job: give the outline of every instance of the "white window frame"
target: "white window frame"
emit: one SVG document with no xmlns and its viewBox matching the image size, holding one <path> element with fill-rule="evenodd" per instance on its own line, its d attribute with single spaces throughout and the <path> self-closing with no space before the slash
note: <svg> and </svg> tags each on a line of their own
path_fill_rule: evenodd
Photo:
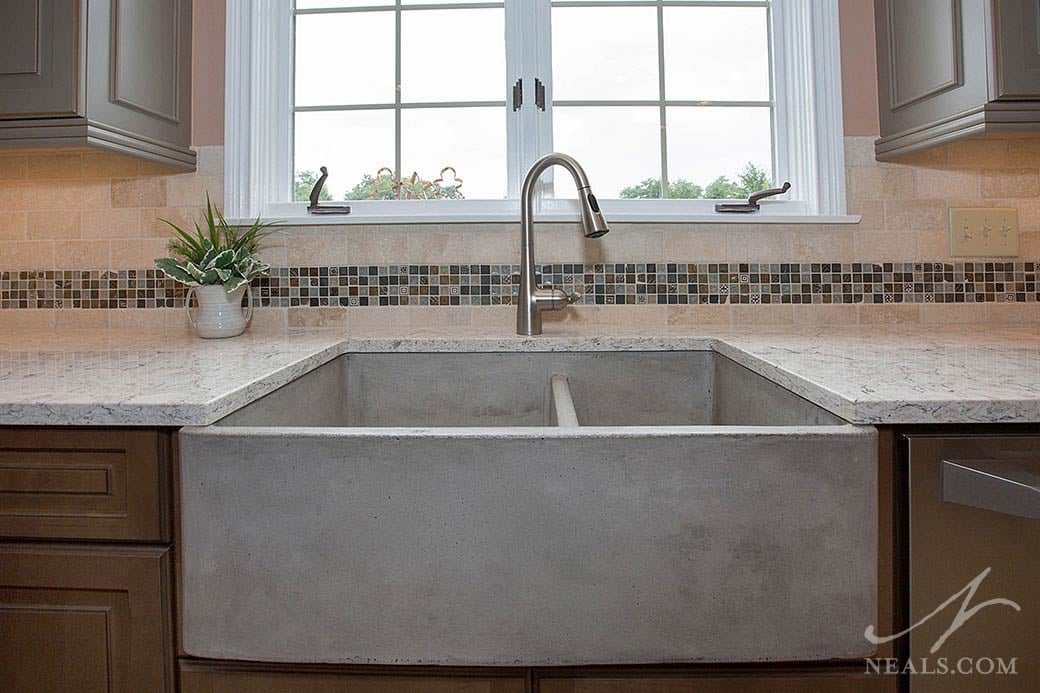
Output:
<svg viewBox="0 0 1040 693">
<path fill-rule="evenodd" d="M 515 221 L 519 216 L 519 200 L 468 200 L 350 201 L 350 215 L 307 215 L 305 203 L 279 201 L 291 187 L 293 92 L 293 13 L 291 0 L 227 0 L 225 130 L 225 215 L 230 219 L 245 221 L 259 216 L 299 225 L 407 223 L 453 223 Z M 715 213 L 711 200 L 600 200 L 607 219 L 620 222 L 796 223 L 856 223 L 860 217 L 846 215 L 844 159 L 837 0 L 771 0 L 773 92 L 774 166 L 777 180 L 790 180 L 797 198 L 763 202 L 762 211 L 752 215 Z M 509 197 L 516 198 L 525 167 L 551 144 L 551 107 L 544 112 L 527 106 L 534 103 L 534 77 L 551 74 L 551 57 L 547 45 L 550 0 L 522 0 L 545 6 L 540 13 L 522 15 L 522 21 L 507 21 L 514 50 L 507 50 L 505 91 L 522 77 L 525 107 L 516 113 L 507 107 Z M 577 218 L 577 201 L 540 196 L 536 213 L 540 221 L 565 221 Z M 519 13 L 518 3 L 506 0 L 506 13 Z M 551 192 L 552 176 L 545 174 L 542 189 Z M 547 102 L 552 103 L 551 79 L 546 79 Z M 719 4 L 717 0 L 689 0 L 689 4 Z"/>
</svg>

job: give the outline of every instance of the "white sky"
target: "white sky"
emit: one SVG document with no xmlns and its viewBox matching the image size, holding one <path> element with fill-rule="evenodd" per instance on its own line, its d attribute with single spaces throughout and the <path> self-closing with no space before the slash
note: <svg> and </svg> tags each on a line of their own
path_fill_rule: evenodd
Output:
<svg viewBox="0 0 1040 693">
<path fill-rule="evenodd" d="M 553 95 L 556 100 L 658 99 L 659 91 L 656 9 L 651 7 L 569 7 L 553 9 Z M 664 8 L 665 94 L 670 101 L 769 100 L 766 9 L 762 8 L 668 7 Z M 402 102 L 506 100 L 503 9 L 451 9 L 402 12 Z M 301 15 L 297 19 L 296 106 L 394 103 L 394 11 Z M 402 175 L 435 179 L 444 166 L 453 165 L 463 182 L 462 192 L 470 199 L 498 199 L 506 193 L 505 107 L 405 109 L 402 116 Z M 602 198 L 617 197 L 621 188 L 661 175 L 661 136 L 659 107 L 556 106 L 553 111 L 554 149 L 574 155 L 587 170 L 595 191 Z M 672 106 L 666 110 L 669 180 L 684 178 L 704 186 L 723 173 L 732 179 L 748 160 L 768 170 L 772 169 L 769 108 Z M 366 175 L 394 165 L 394 111 L 388 110 L 305 112 L 296 114 L 296 171 L 330 167 L 328 187 L 336 198 Z M 297 0 L 299 8 L 387 4 L 382 0 Z M 574 193 L 565 184 L 557 194 L 568 197 Z"/>
</svg>

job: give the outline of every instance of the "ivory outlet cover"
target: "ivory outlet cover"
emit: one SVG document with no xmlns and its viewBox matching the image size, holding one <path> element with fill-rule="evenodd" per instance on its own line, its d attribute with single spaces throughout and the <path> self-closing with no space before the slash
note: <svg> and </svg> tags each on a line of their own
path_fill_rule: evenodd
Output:
<svg viewBox="0 0 1040 693">
<path fill-rule="evenodd" d="M 949 208 L 950 255 L 954 257 L 1015 257 L 1019 255 L 1019 233 L 1017 208 Z"/>
</svg>

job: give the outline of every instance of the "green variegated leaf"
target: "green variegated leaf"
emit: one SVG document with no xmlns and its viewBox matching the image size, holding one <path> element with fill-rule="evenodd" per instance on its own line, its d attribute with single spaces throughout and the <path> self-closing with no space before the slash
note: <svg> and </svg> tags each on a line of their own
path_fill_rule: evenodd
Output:
<svg viewBox="0 0 1040 693">
<path fill-rule="evenodd" d="M 229 249 L 225 249 L 217 254 L 212 259 L 212 267 L 222 269 L 229 267 L 233 263 L 235 254 L 233 250 Z"/>
<path fill-rule="evenodd" d="M 194 263 L 190 262 L 186 264 L 185 268 L 195 280 L 201 284 L 205 284 L 204 278 L 205 274 L 204 270 Z"/>
<path fill-rule="evenodd" d="M 204 272 L 200 283 L 204 285 L 209 285 L 222 283 L 219 275 L 217 269 L 209 269 Z"/>
<path fill-rule="evenodd" d="M 230 293 L 242 286 L 248 283 L 247 279 L 241 276 L 236 275 L 224 282 L 224 285 L 226 292 Z"/>
<path fill-rule="evenodd" d="M 232 276 L 232 271 L 228 269 L 220 268 L 219 267 L 213 269 L 217 274 L 220 279 L 220 282 L 226 284 Z"/>
<path fill-rule="evenodd" d="M 157 268 L 161 270 L 165 275 L 177 281 L 187 284 L 194 284 L 196 282 L 192 275 L 172 258 L 158 258 L 154 261 Z"/>
</svg>

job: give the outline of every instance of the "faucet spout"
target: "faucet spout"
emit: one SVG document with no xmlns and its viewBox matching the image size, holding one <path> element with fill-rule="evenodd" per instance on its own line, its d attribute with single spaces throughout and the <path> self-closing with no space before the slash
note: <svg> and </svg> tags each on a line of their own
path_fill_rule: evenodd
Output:
<svg viewBox="0 0 1040 693">
<path fill-rule="evenodd" d="M 601 212 L 584 170 L 576 160 L 566 154 L 552 153 L 537 160 L 526 174 L 521 190 L 521 265 L 517 320 L 517 334 L 529 336 L 542 333 L 541 311 L 546 310 L 558 310 L 580 298 L 577 294 L 567 294 L 559 289 L 542 289 L 537 287 L 535 279 L 534 234 L 533 219 L 534 192 L 539 176 L 551 166 L 558 165 L 569 171 L 577 187 L 583 235 L 587 238 L 599 238 L 609 231 L 607 223 Z"/>
</svg>

